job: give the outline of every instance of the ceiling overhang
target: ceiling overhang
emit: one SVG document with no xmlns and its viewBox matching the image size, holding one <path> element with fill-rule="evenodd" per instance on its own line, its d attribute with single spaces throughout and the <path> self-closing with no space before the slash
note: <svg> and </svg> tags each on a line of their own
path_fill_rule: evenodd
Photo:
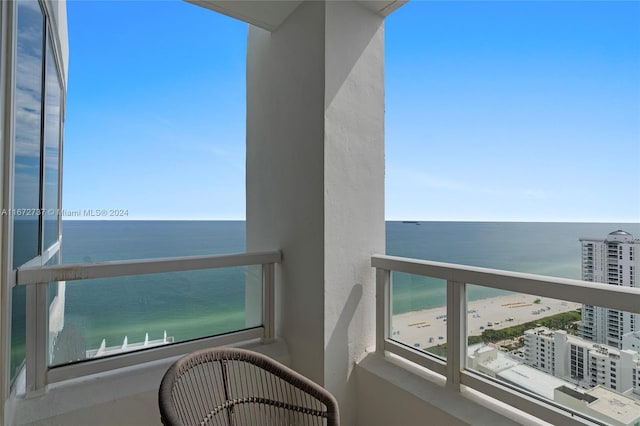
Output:
<svg viewBox="0 0 640 426">
<path fill-rule="evenodd" d="M 286 19 L 302 2 L 308 0 L 185 0 L 189 2 L 234 18 L 238 19 L 266 30 L 272 31 L 278 28 Z M 382 16 L 387 16 L 409 0 L 354 0 L 358 3 L 370 10 Z"/>
</svg>

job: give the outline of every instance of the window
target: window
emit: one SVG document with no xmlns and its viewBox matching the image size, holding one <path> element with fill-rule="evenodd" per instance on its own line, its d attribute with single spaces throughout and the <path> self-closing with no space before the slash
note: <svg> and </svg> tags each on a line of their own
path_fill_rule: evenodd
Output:
<svg viewBox="0 0 640 426">
<path fill-rule="evenodd" d="M 18 4 L 18 42 L 16 72 L 16 102 L 15 147 L 14 206 L 16 210 L 14 222 L 14 235 L 13 266 L 18 267 L 39 254 L 39 219 L 35 212 L 40 206 L 40 171 L 42 96 L 44 17 L 39 5 L 35 2 L 21 1 Z"/>
<path fill-rule="evenodd" d="M 14 187 L 14 206 L 15 210 L 14 221 L 13 267 L 20 266 L 38 255 L 39 247 L 38 237 L 39 233 L 38 215 L 24 215 L 20 213 L 34 211 L 39 208 L 40 148 L 41 135 L 43 47 L 42 43 L 44 31 L 44 16 L 37 2 L 20 1 L 18 5 L 18 28 L 16 76 L 15 162 Z M 26 326 L 26 295 L 24 287 L 13 287 L 12 294 L 11 344 L 11 380 L 14 379 L 25 358 Z"/>
<path fill-rule="evenodd" d="M 49 37 L 47 37 L 46 66 L 44 142 L 43 179 L 43 199 L 42 203 L 43 213 L 43 248 L 46 249 L 58 241 L 60 230 L 58 210 L 60 206 L 60 174 L 61 108 L 62 91 L 59 77 L 57 71 L 53 48 Z"/>
<path fill-rule="evenodd" d="M 14 235 L 12 267 L 17 268 L 26 264 L 39 265 L 58 261 L 56 244 L 59 240 L 60 178 L 61 115 L 62 91 L 52 43 L 47 30 L 45 14 L 40 4 L 35 1 L 19 0 L 18 5 L 18 29 L 16 63 L 14 167 L 14 198 L 11 213 L 13 220 Z M 11 348 L 11 380 L 14 380 L 25 359 L 26 351 L 26 286 L 17 286 L 12 289 Z M 51 301 L 58 289 L 52 285 Z"/>
</svg>

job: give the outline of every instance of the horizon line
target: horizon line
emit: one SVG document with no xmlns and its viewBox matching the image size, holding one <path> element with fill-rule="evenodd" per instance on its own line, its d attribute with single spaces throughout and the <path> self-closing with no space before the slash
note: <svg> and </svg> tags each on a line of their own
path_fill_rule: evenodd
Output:
<svg viewBox="0 0 640 426">
<path fill-rule="evenodd" d="M 449 219 L 389 219 L 385 218 L 384 222 L 406 222 L 419 223 L 423 222 L 438 223 L 449 223 L 453 222 L 462 223 L 560 223 L 608 224 L 620 223 L 636 225 L 640 225 L 640 222 L 636 222 L 627 220 L 527 220 L 505 219 L 476 219 L 478 220 L 470 219 L 461 220 Z M 207 221 L 211 222 L 215 221 L 240 222 L 246 222 L 246 219 L 230 218 L 110 218 L 80 218 L 76 217 L 64 218 L 61 219 L 68 222 L 81 221 L 101 222 L 136 221 L 165 221 L 202 222 Z"/>
</svg>

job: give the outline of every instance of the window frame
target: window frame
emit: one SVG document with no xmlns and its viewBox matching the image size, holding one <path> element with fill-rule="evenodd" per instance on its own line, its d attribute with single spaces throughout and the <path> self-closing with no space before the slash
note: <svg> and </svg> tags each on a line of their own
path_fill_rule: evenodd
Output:
<svg viewBox="0 0 640 426">
<path fill-rule="evenodd" d="M 445 378 L 445 386 L 455 392 L 461 392 L 463 388 L 468 388 L 512 406 L 539 419 L 554 424 L 580 425 L 589 424 L 606 424 L 586 414 L 576 411 L 555 401 L 550 401 L 527 390 L 489 376 L 468 367 L 467 359 L 467 287 L 469 283 L 521 293 L 530 294 L 532 288 L 537 289 L 535 295 L 585 304 L 597 303 L 609 309 L 637 312 L 639 308 L 640 292 L 634 289 L 606 284 L 493 269 L 384 255 L 373 255 L 370 260 L 376 275 L 376 353 L 382 358 L 390 357 L 415 364 Z M 447 357 L 446 362 L 430 354 L 394 341 L 390 332 L 392 273 L 398 271 L 417 275 L 443 279 L 447 279 Z M 584 348 L 577 347 L 576 352 L 584 353 Z"/>
<path fill-rule="evenodd" d="M 1 218 L 2 234 L 2 284 L 0 300 L 5 301 L 0 308 L 2 319 L 0 347 L 1 352 L 0 356 L 2 372 L 0 399 L 5 401 L 19 389 L 24 388 L 25 375 L 25 366 L 28 371 L 29 355 L 34 326 L 34 315 L 47 309 L 47 289 L 43 287 L 38 289 L 27 289 L 25 312 L 25 360 L 13 378 L 11 372 L 11 350 L 12 294 L 16 284 L 16 268 L 44 266 L 60 253 L 62 230 L 61 206 L 62 202 L 62 163 L 64 140 L 64 127 L 66 96 L 66 83 L 62 71 L 62 59 L 60 42 L 55 35 L 55 21 L 49 4 L 43 0 L 25 0 L 37 4 L 42 15 L 42 65 L 40 103 L 41 108 L 39 144 L 40 152 L 38 202 L 41 213 L 44 206 L 46 118 L 48 110 L 46 103 L 48 75 L 51 65 L 55 68 L 56 87 L 60 89 L 57 128 L 53 130 L 58 137 L 57 168 L 57 230 L 56 239 L 48 246 L 44 247 L 44 214 L 38 214 L 38 244 L 37 255 L 20 265 L 13 266 L 14 226 L 14 215 L 8 214 Z M 2 72 L 1 86 L 4 101 L 2 119 L 2 140 L 10 141 L 3 153 L 2 173 L 3 187 L 3 204 L 9 213 L 15 209 L 15 179 L 17 80 L 18 50 L 18 21 L 19 1 L 14 2 L 2 2 L 0 14 L 5 42 L 1 45 L 1 53 L 5 66 Z M 0 410 L 0 418 L 4 418 L 4 406 Z M 64 303 L 55 297 L 51 303 Z M 44 293 L 45 306 L 39 301 Z M 49 48 L 53 61 L 48 62 Z"/>
</svg>

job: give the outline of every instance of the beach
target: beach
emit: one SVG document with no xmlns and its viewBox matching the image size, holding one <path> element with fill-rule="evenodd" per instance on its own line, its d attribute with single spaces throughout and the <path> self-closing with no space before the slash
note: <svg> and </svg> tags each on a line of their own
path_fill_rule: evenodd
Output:
<svg viewBox="0 0 640 426">
<path fill-rule="evenodd" d="M 560 313 L 576 310 L 581 307 L 581 304 L 548 298 L 539 297 L 526 294 L 514 294 L 507 295 L 471 301 L 467 303 L 468 336 L 481 335 L 485 329 L 500 329 L 537 320 Z M 447 318 L 446 306 L 423 310 L 394 315 L 391 322 L 392 338 L 406 343 L 416 347 L 425 348 L 446 342 L 446 332 Z M 538 298 L 540 303 L 535 303 Z"/>
</svg>

